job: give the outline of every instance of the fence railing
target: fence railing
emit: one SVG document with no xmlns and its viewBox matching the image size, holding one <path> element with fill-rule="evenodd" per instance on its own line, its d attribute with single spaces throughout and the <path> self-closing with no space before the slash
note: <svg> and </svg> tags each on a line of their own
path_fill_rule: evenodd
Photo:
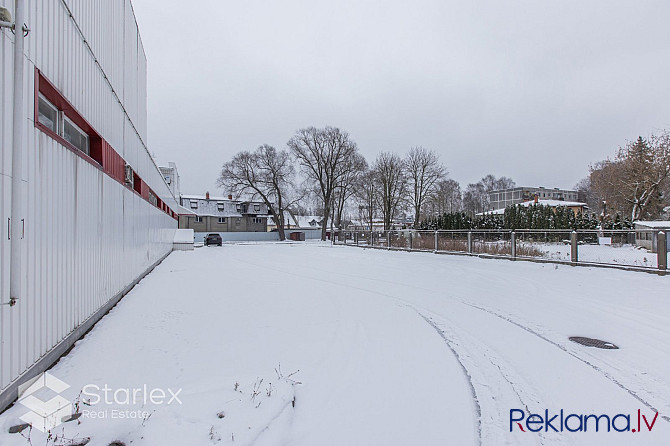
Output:
<svg viewBox="0 0 670 446">
<path fill-rule="evenodd" d="M 503 258 L 576 265 L 590 265 L 649 271 L 665 274 L 667 266 L 668 239 L 665 232 L 657 229 L 611 230 L 550 230 L 534 229 L 532 230 L 449 230 L 429 231 L 411 230 L 389 231 L 340 231 L 334 240 L 336 244 L 382 249 L 416 251 Z"/>
</svg>

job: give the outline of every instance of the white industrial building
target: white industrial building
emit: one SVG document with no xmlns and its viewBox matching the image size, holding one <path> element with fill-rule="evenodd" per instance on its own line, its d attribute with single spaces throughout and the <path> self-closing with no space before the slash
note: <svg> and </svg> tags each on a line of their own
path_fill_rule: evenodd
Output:
<svg viewBox="0 0 670 446">
<path fill-rule="evenodd" d="M 16 398 L 18 385 L 46 369 L 148 271 L 170 253 L 177 224 L 178 204 L 147 149 L 146 58 L 130 0 L 98 1 L 65 0 L 0 0 L 12 18 L 0 24 L 0 229 L 0 411 Z M 11 28 L 12 23 L 26 24 L 26 31 L 14 33 Z"/>
<path fill-rule="evenodd" d="M 169 162 L 167 166 L 159 166 L 159 169 L 165 180 L 173 196 L 178 198 L 181 194 L 180 187 L 180 178 L 175 162 Z"/>
</svg>

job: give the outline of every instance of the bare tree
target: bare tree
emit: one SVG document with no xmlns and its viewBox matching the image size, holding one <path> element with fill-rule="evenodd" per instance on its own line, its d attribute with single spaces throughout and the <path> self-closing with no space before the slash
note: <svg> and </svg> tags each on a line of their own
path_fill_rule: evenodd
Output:
<svg viewBox="0 0 670 446">
<path fill-rule="evenodd" d="M 274 147 L 267 145 L 262 145 L 255 152 L 244 151 L 235 155 L 232 160 L 224 164 L 218 180 L 218 185 L 237 195 L 249 195 L 253 199 L 261 199 L 267 206 L 270 213 L 276 224 L 280 240 L 285 240 L 285 231 L 284 210 L 288 208 L 287 198 L 294 173 L 292 161 L 287 151 L 277 151 Z"/>
<path fill-rule="evenodd" d="M 372 230 L 373 226 L 373 219 L 374 219 L 377 206 L 377 182 L 374 170 L 367 170 L 358 177 L 357 184 L 355 190 L 358 206 L 360 220 L 367 222 L 369 226 L 369 230 Z"/>
<path fill-rule="evenodd" d="M 335 206 L 333 210 L 333 217 L 335 226 L 342 229 L 343 221 L 343 215 L 347 201 L 353 196 L 358 186 L 358 179 L 362 173 L 366 171 L 368 167 L 365 159 L 361 154 L 357 153 L 350 158 L 344 161 L 343 173 L 337 186 L 334 192 L 334 202 Z"/>
<path fill-rule="evenodd" d="M 334 192 L 352 165 L 346 161 L 354 157 L 359 152 L 356 145 L 347 132 L 334 127 L 327 127 L 323 129 L 311 127 L 299 130 L 288 142 L 288 146 L 299 162 L 308 178 L 318 186 L 319 192 L 323 205 L 322 241 L 326 239 L 328 220 L 333 206 Z"/>
<path fill-rule="evenodd" d="M 484 186 L 481 181 L 477 183 L 469 183 L 463 195 L 463 207 L 466 213 L 472 216 L 487 210 L 489 203 L 488 195 Z"/>
<path fill-rule="evenodd" d="M 515 182 L 510 178 L 506 177 L 502 177 L 496 178 L 494 175 L 488 174 L 479 181 L 484 186 L 484 190 L 488 193 L 497 190 L 503 190 L 512 188 L 515 186 Z"/>
<path fill-rule="evenodd" d="M 429 197 L 426 205 L 433 216 L 441 215 L 445 213 L 451 213 L 460 211 L 462 208 L 462 195 L 460 185 L 455 179 L 446 179 L 437 182 L 434 187 L 432 192 Z"/>
<path fill-rule="evenodd" d="M 602 200 L 607 202 L 608 208 L 628 213 L 633 221 L 637 220 L 642 217 L 654 218 L 658 217 L 667 203 L 667 199 L 662 193 L 670 179 L 670 134 L 664 132 L 659 135 L 653 135 L 647 140 L 641 137 L 619 149 L 614 160 L 605 160 L 591 167 L 590 181 L 592 189 Z"/>
<path fill-rule="evenodd" d="M 444 178 L 446 174 L 446 168 L 440 163 L 439 158 L 436 152 L 419 146 L 411 148 L 405 161 L 410 190 L 410 199 L 414 212 L 414 225 L 418 225 L 421 215 L 421 209 L 436 183 Z"/>
<path fill-rule="evenodd" d="M 393 220 L 398 212 L 403 201 L 407 194 L 407 179 L 405 169 L 405 164 L 399 156 L 393 153 L 383 152 L 377 158 L 374 164 L 373 169 L 378 187 L 377 199 L 383 216 L 385 230 L 391 229 Z"/>
<path fill-rule="evenodd" d="M 463 195 L 463 206 L 465 211 L 471 215 L 491 210 L 490 205 L 489 193 L 496 190 L 503 190 L 515 187 L 515 182 L 511 179 L 507 177 L 496 178 L 494 175 L 488 174 L 476 183 L 472 183 L 468 185 Z"/>
<path fill-rule="evenodd" d="M 597 195 L 595 194 L 591 185 L 591 180 L 589 175 L 581 180 L 574 186 L 574 190 L 578 191 L 578 200 L 586 203 L 591 211 L 595 212 L 599 212 L 602 208 L 602 204 L 599 199 Z"/>
</svg>

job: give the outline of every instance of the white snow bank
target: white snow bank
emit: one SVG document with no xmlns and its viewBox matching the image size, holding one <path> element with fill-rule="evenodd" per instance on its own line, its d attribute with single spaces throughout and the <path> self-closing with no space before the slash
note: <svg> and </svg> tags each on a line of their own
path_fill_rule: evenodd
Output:
<svg viewBox="0 0 670 446">
<path fill-rule="evenodd" d="M 176 243 L 194 243 L 194 229 L 176 229 L 175 234 L 173 242 Z"/>
</svg>

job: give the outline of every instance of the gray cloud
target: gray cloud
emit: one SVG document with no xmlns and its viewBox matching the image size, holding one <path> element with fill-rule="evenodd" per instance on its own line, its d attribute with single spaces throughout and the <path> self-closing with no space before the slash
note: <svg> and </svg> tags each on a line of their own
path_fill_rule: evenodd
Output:
<svg viewBox="0 0 670 446">
<path fill-rule="evenodd" d="M 176 161 L 181 172 L 183 192 L 213 191 L 220 166 L 236 152 L 266 143 L 281 147 L 299 127 L 332 125 L 347 129 L 370 161 L 381 149 L 404 153 L 410 146 L 421 145 L 438 150 L 453 177 L 465 185 L 488 173 L 511 176 L 518 184 L 569 187 L 587 173 L 588 164 L 611 155 L 624 141 L 670 126 L 670 52 L 669 3 L 665 1 L 430 1 L 256 1 L 210 1 L 134 0 L 134 6 L 149 63 L 149 146 L 160 162 Z"/>
</svg>

